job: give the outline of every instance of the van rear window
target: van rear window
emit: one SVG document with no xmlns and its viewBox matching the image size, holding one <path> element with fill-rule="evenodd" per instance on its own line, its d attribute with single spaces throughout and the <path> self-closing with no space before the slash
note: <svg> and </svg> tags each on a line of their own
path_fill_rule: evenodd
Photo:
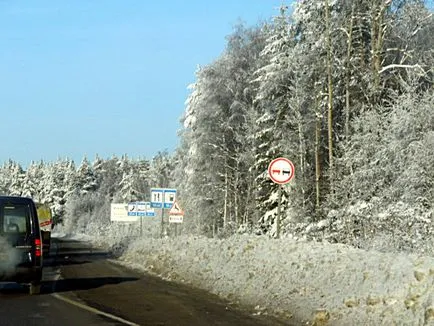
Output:
<svg viewBox="0 0 434 326">
<path fill-rule="evenodd" d="M 0 219 L 1 228 L 4 233 L 27 233 L 29 226 L 29 220 L 30 214 L 28 205 L 15 205 L 7 204 L 2 206 L 0 210 L 1 214 Z"/>
</svg>

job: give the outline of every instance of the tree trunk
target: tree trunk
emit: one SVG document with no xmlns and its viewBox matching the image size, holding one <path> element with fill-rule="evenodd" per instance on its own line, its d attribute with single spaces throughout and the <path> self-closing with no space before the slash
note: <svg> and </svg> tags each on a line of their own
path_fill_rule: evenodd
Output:
<svg viewBox="0 0 434 326">
<path fill-rule="evenodd" d="M 298 96 L 296 92 L 297 103 L 296 101 L 296 108 L 294 111 L 296 116 L 298 128 L 299 154 L 300 171 L 301 179 L 302 204 L 303 211 L 305 209 L 306 201 L 306 173 L 305 160 L 306 152 L 305 147 L 306 149 L 304 134 L 303 122 L 303 118 L 300 110 L 300 106 L 298 100 Z"/>
<path fill-rule="evenodd" d="M 225 184 L 224 199 L 223 218 L 223 228 L 225 228 L 227 224 L 228 203 L 228 175 L 227 168 L 225 168 Z"/>
<path fill-rule="evenodd" d="M 378 4 L 378 1 L 374 0 L 373 2 L 371 16 L 372 14 L 371 31 L 371 51 L 372 55 L 371 62 L 372 63 L 371 67 L 373 76 L 374 92 L 373 104 L 377 103 L 378 99 L 380 83 L 380 72 L 382 64 L 382 57 L 381 55 L 384 41 L 384 37 L 383 20 L 387 5 L 382 3 Z"/>
<path fill-rule="evenodd" d="M 352 50 L 353 35 L 354 21 L 355 5 L 353 2 L 351 13 L 350 24 L 349 29 L 347 33 L 347 49 L 346 68 L 345 97 L 345 125 L 344 129 L 345 135 L 345 140 L 348 140 L 349 135 L 350 123 L 350 89 L 351 75 L 350 71 L 351 65 L 350 65 Z"/>
<path fill-rule="evenodd" d="M 237 227 L 238 227 L 240 223 L 238 222 L 240 221 L 239 216 L 239 174 L 239 164 L 237 161 L 237 167 L 235 171 L 234 172 L 235 176 L 234 191 L 234 208 L 235 222 Z"/>
<path fill-rule="evenodd" d="M 316 212 L 319 212 L 320 208 L 320 181 L 321 173 L 320 152 L 320 148 L 321 126 L 321 114 L 317 112 L 316 116 L 315 137 L 315 187 L 316 191 L 315 202 Z M 318 106 L 318 103 L 315 104 Z"/>
<path fill-rule="evenodd" d="M 327 106 L 328 110 L 328 148 L 329 170 L 330 192 L 333 193 L 334 191 L 334 168 L 333 145 L 333 94 L 332 71 L 332 53 L 331 30 L 330 11 L 329 4 L 328 0 L 325 0 L 326 8 L 326 22 L 327 50 L 327 74 L 328 82 L 327 80 L 328 96 Z"/>
</svg>

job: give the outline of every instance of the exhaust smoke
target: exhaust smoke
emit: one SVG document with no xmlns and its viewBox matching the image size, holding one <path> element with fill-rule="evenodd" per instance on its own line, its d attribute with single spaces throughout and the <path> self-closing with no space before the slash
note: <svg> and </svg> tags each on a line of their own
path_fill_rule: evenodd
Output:
<svg viewBox="0 0 434 326">
<path fill-rule="evenodd" d="M 20 262 L 19 251 L 13 247 L 5 236 L 0 236 L 0 279 L 2 275 L 2 274 L 6 274 L 9 271 L 14 270 L 19 263 Z"/>
</svg>

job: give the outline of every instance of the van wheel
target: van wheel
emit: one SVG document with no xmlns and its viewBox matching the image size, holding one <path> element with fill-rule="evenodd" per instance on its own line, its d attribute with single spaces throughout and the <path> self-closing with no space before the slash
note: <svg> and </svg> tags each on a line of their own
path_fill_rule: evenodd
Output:
<svg viewBox="0 0 434 326">
<path fill-rule="evenodd" d="M 33 281 L 30 283 L 29 290 L 29 294 L 32 295 L 36 295 L 40 294 L 41 286 L 41 282 L 39 281 Z"/>
</svg>

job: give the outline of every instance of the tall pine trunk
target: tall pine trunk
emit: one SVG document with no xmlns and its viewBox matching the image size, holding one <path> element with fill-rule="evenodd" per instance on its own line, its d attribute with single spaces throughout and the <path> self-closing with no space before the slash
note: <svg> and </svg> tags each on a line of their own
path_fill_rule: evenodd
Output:
<svg viewBox="0 0 434 326">
<path fill-rule="evenodd" d="M 384 17 L 388 4 L 380 2 L 380 4 L 378 0 L 373 0 L 372 10 L 371 15 L 372 15 L 371 28 L 371 66 L 373 77 L 374 94 L 373 101 L 374 105 L 378 103 L 380 90 L 380 72 L 382 64 L 382 51 L 384 42 L 385 30 L 383 21 Z"/>
<path fill-rule="evenodd" d="M 328 98 L 327 105 L 328 127 L 328 149 L 329 169 L 329 173 L 330 191 L 333 195 L 334 191 L 334 161 L 333 152 L 334 148 L 333 141 L 333 99 L 332 64 L 333 66 L 332 57 L 331 25 L 330 12 L 329 4 L 328 0 L 325 0 L 326 22 L 327 53 L 327 61 L 326 65 L 327 69 L 327 82 Z"/>
<path fill-rule="evenodd" d="M 352 49 L 353 37 L 354 20 L 355 6 L 354 2 L 352 5 L 350 21 L 349 29 L 347 32 L 347 53 L 345 69 L 345 124 L 344 128 L 345 136 L 345 140 L 347 141 L 349 136 L 350 124 L 350 92 L 351 72 L 350 70 L 351 66 L 350 61 L 351 63 L 351 56 L 353 48 Z"/>
<path fill-rule="evenodd" d="M 320 153 L 321 147 L 320 148 L 321 131 L 322 113 L 319 105 L 320 105 L 318 98 L 316 96 L 315 105 L 316 110 L 315 119 L 315 205 L 316 215 L 318 216 L 320 212 L 321 196 L 320 188 L 321 176 L 321 163 L 320 159 L 321 159 Z"/>
<path fill-rule="evenodd" d="M 223 228 L 225 228 L 227 224 L 228 206 L 229 189 L 228 188 L 228 176 L 227 167 L 225 167 L 225 182 L 224 199 L 223 218 Z"/>
</svg>

